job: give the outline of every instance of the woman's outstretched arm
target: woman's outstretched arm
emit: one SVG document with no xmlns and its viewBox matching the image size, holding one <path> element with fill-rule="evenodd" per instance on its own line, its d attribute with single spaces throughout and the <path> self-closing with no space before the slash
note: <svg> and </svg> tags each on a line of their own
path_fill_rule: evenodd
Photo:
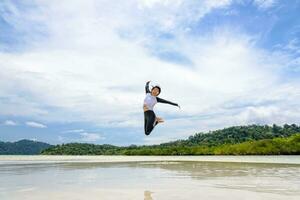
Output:
<svg viewBox="0 0 300 200">
<path fill-rule="evenodd" d="M 178 106 L 179 108 L 179 105 L 178 104 L 164 99 L 157 97 L 156 96 L 157 102 L 162 103 L 170 104 L 171 105 Z"/>
<path fill-rule="evenodd" d="M 146 82 L 145 91 L 146 93 L 150 93 L 149 86 L 150 81 L 148 81 Z"/>
</svg>

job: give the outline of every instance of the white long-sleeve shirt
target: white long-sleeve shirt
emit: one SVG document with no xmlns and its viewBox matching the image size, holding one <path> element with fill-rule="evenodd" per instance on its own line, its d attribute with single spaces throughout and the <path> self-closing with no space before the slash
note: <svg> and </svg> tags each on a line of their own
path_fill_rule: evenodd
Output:
<svg viewBox="0 0 300 200">
<path fill-rule="evenodd" d="M 146 96 L 144 100 L 144 105 L 146 105 L 149 110 L 153 110 L 154 107 L 157 102 L 157 98 L 156 96 L 152 96 L 151 93 L 146 93 Z"/>
<path fill-rule="evenodd" d="M 147 82 L 145 88 L 146 96 L 144 100 L 144 105 L 146 105 L 149 110 L 153 110 L 154 107 L 156 103 L 165 103 L 170 104 L 175 106 L 179 106 L 177 105 L 179 104 L 171 102 L 161 98 L 154 96 L 152 96 L 150 91 L 149 88 L 149 82 Z"/>
</svg>

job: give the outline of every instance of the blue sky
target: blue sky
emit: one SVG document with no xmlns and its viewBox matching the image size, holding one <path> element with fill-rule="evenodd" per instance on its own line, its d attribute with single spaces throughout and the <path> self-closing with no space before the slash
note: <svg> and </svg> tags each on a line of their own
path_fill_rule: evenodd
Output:
<svg viewBox="0 0 300 200">
<path fill-rule="evenodd" d="M 92 1 L 39 1 L 31 0 L 22 2 L 3 0 L 0 5 L 0 141 L 14 141 L 26 138 L 54 144 L 72 142 L 85 142 L 101 144 L 129 145 L 134 144 L 152 144 L 185 138 L 197 132 L 217 129 L 237 125 L 298 123 L 300 118 L 299 98 L 300 94 L 300 1 L 258 0 L 208 0 L 204 1 L 188 0 L 166 0 Z M 158 126 L 149 137 L 143 134 L 143 117 L 142 104 L 144 96 L 144 84 L 148 79 L 162 86 L 161 97 L 179 103 L 182 109 L 162 104 L 155 106 L 155 113 L 165 119 L 165 123 Z"/>
</svg>

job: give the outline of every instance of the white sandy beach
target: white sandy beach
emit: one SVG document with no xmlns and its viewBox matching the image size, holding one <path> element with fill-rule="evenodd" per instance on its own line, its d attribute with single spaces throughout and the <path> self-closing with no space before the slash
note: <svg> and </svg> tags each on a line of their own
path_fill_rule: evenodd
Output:
<svg viewBox="0 0 300 200">
<path fill-rule="evenodd" d="M 231 162 L 254 163 L 271 163 L 294 164 L 300 164 L 300 155 L 296 155 L 266 156 L 71 156 L 47 155 L 35 155 L 29 156 L 7 155 L 0 155 L 0 164 L 7 163 L 21 163 L 19 164 L 28 163 L 65 163 L 70 162 L 74 163 L 79 162 L 100 162 L 98 163 L 107 162 L 129 162 L 162 161 L 178 161 L 217 162 Z"/>
</svg>

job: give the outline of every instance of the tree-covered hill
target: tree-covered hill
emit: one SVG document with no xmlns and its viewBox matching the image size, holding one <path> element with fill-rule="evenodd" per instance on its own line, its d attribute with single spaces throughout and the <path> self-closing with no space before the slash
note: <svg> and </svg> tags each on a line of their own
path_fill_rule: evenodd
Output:
<svg viewBox="0 0 300 200">
<path fill-rule="evenodd" d="M 228 145 L 222 145 L 215 148 L 213 153 L 217 155 L 279 155 L 283 154 L 294 155 L 299 155 L 300 153 L 300 133 L 285 138 L 281 138 L 265 139 L 257 141 L 250 141 L 238 144 Z"/>
<path fill-rule="evenodd" d="M 270 140 L 274 138 L 285 138 L 300 133 L 300 127 L 294 124 L 290 125 L 286 124 L 283 126 L 278 126 L 274 124 L 273 126 L 263 125 L 236 126 L 208 132 L 209 133 L 197 133 L 185 140 L 179 140 L 171 142 L 159 144 L 160 145 L 145 145 L 139 146 L 133 145 L 126 147 L 119 147 L 111 145 L 101 145 L 73 143 L 57 145 L 42 151 L 42 154 L 55 155 L 188 155 L 211 154 L 217 154 L 214 150 L 218 147 L 229 145 L 240 144 L 245 142 L 249 142 L 262 140 L 268 139 Z"/>
<path fill-rule="evenodd" d="M 291 136 L 283 138 L 279 137 L 271 139 L 265 139 L 254 141 L 249 141 L 241 143 L 235 144 L 225 144 L 217 146 L 174 146 L 163 148 L 156 147 L 154 148 L 146 147 L 142 148 L 130 149 L 124 149 L 121 153 L 125 155 L 300 155 L 300 134 L 295 134 Z"/>
<path fill-rule="evenodd" d="M 13 142 L 1 142 L 0 140 L 0 155 L 31 155 L 40 154 L 42 150 L 43 150 L 52 146 L 52 145 L 46 143 L 33 141 L 31 140 L 19 140 L 21 141 Z"/>
<path fill-rule="evenodd" d="M 178 141 L 161 144 L 160 146 L 180 145 L 184 145 L 191 146 L 197 145 L 214 146 L 224 144 L 234 144 L 243 142 L 248 141 L 266 139 L 271 139 L 277 137 L 287 137 L 292 135 L 296 133 L 300 133 L 300 127 L 295 124 L 290 125 L 286 124 L 282 126 L 280 126 L 273 124 L 272 126 L 264 125 L 257 125 L 239 126 L 235 126 L 218 130 L 212 131 L 205 133 L 201 132 L 189 137 L 187 140 L 178 140 Z"/>
<path fill-rule="evenodd" d="M 113 155 L 120 150 L 124 148 L 106 144 L 102 145 L 98 145 L 85 143 L 69 143 L 67 144 L 57 145 L 44 150 L 40 153 L 47 155 Z"/>
</svg>

